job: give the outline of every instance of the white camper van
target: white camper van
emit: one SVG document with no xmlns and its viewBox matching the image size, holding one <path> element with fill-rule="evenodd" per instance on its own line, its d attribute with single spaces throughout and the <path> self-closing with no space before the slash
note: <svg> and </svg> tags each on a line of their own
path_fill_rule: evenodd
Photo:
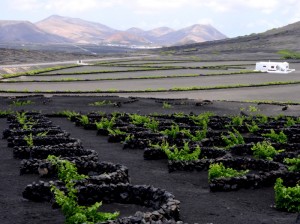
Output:
<svg viewBox="0 0 300 224">
<path fill-rule="evenodd" d="M 257 62 L 256 65 L 255 71 L 265 72 L 272 73 L 289 73 L 295 71 L 295 69 L 290 69 L 289 67 L 289 63 L 285 62 Z"/>
</svg>

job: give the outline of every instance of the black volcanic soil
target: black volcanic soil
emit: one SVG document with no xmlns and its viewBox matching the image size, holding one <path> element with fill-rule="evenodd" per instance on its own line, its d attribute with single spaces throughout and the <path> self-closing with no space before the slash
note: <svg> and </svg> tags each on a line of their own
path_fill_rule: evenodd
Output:
<svg viewBox="0 0 300 224">
<path fill-rule="evenodd" d="M 70 53 L 56 52 L 37 50 L 15 49 L 0 48 L 0 65 L 11 64 L 35 63 L 42 62 L 64 61 L 83 59 L 88 59 L 99 58 L 99 56 L 90 55 L 86 54 L 74 53 Z"/>
<path fill-rule="evenodd" d="M 129 169 L 132 184 L 148 184 L 165 189 L 173 193 L 177 199 L 181 201 L 181 218 L 184 223 L 215 224 L 271 224 L 275 223 L 282 224 L 294 223 L 298 214 L 286 213 L 275 210 L 271 206 L 274 202 L 274 193 L 272 188 L 251 189 L 225 193 L 221 192 L 213 193 L 209 191 L 207 179 L 207 171 L 199 172 L 180 172 L 168 173 L 166 161 L 144 161 L 142 150 L 123 150 L 121 144 L 108 143 L 106 137 L 96 136 L 96 131 L 88 131 L 77 127 L 65 118 L 51 118 L 52 121 L 70 133 L 72 137 L 81 139 L 85 148 L 97 150 L 101 161 L 109 161 L 126 165 Z M 169 101 L 173 103 L 186 103 L 179 105 L 175 105 L 170 109 L 162 109 L 162 103 L 152 99 L 140 99 L 136 102 L 128 103 L 129 99 L 125 98 L 111 97 L 65 97 L 46 98 L 36 97 L 26 98 L 35 102 L 35 104 L 16 108 L 8 105 L 12 99 L 2 97 L 0 103 L 1 111 L 10 108 L 16 110 L 36 110 L 45 113 L 50 113 L 65 110 L 72 110 L 84 112 L 97 111 L 111 112 L 116 111 L 146 114 L 156 112 L 160 113 L 189 112 L 200 113 L 206 111 L 212 111 L 219 115 L 230 114 L 238 114 L 241 107 L 246 107 L 253 104 L 230 102 L 213 102 L 207 105 L 195 106 L 195 101 L 183 100 Z M 38 180 L 38 176 L 32 175 L 19 176 L 19 165 L 20 161 L 12 158 L 12 150 L 6 147 L 6 140 L 0 140 L 0 224 L 18 224 L 63 223 L 64 218 L 59 210 L 53 210 L 49 203 L 37 203 L 24 200 L 21 195 L 25 186 L 33 181 Z M 282 113 L 288 115 L 300 115 L 300 110 L 282 111 L 281 105 L 257 105 L 261 113 L 272 115 Z M 118 108 L 111 106 L 97 107 L 87 106 L 91 102 L 105 100 L 121 102 L 122 107 Z M 1 130 L 7 127 L 6 119 L 0 119 Z M 120 211 L 128 212 L 124 206 Z"/>
</svg>

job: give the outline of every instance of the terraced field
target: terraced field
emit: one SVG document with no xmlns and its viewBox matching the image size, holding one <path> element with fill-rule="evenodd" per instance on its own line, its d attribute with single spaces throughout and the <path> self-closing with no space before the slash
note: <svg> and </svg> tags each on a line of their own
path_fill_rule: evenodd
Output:
<svg viewBox="0 0 300 224">
<path fill-rule="evenodd" d="M 128 70 L 125 72 L 120 71 L 118 72 L 101 72 L 90 74 L 73 73 L 63 74 L 65 73 L 58 74 L 57 72 L 50 75 L 48 73 L 29 76 L 23 76 L 9 79 L 9 81 L 35 81 L 33 80 L 40 81 L 56 80 L 69 79 L 79 79 L 90 80 L 105 79 L 140 78 L 162 77 L 164 76 L 168 77 L 177 76 L 186 76 L 193 75 L 197 76 L 202 75 L 218 74 L 223 73 L 237 72 L 241 70 L 237 69 L 231 70 L 222 70 L 200 69 L 173 69 L 169 70 L 137 71 L 132 71 Z"/>
<path fill-rule="evenodd" d="M 107 94 L 126 96 L 135 96 L 173 98 L 181 97 L 195 99 L 224 100 L 263 100 L 298 101 L 300 78 L 300 65 L 297 63 L 293 63 L 289 66 L 296 69 L 295 73 L 283 74 L 254 73 L 255 61 L 216 61 L 206 62 L 185 58 L 171 58 L 151 59 L 147 58 L 134 61 L 125 59 L 119 60 L 102 61 L 93 65 L 56 69 L 52 71 L 46 70 L 41 70 L 37 72 L 7 76 L 0 80 L 0 89 L 3 95 L 10 93 L 37 93 L 52 94 L 56 93 L 63 94 L 92 94 L 96 95 Z"/>
<path fill-rule="evenodd" d="M 129 67 L 131 68 L 119 66 L 118 67 L 110 66 L 77 66 L 79 67 L 63 69 L 49 72 L 41 73 L 44 74 L 56 74 L 73 73 L 87 72 L 100 71 L 125 71 L 138 69 L 140 67 Z"/>
</svg>

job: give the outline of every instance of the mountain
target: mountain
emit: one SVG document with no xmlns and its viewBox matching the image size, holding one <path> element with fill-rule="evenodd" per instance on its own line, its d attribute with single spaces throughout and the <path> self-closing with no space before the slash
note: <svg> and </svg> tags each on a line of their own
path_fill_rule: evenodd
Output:
<svg viewBox="0 0 300 224">
<path fill-rule="evenodd" d="M 225 35 L 221 33 L 213 27 L 210 25 L 201 25 L 197 24 L 192 26 L 178 30 L 179 31 L 170 32 L 166 34 L 161 36 L 158 38 L 158 42 L 162 43 L 164 45 L 179 45 L 191 43 L 203 42 L 207 41 L 225 39 L 226 37 Z"/>
<path fill-rule="evenodd" d="M 136 28 L 131 28 L 126 31 L 133 34 L 142 36 L 149 41 L 155 44 L 168 46 L 169 45 L 179 45 L 193 43 L 209 41 L 214 40 L 218 40 L 226 38 L 226 36 L 220 32 L 210 25 L 205 25 L 195 24 L 195 25 L 178 30 L 177 31 L 167 27 L 161 27 L 146 31 Z"/>
<path fill-rule="evenodd" d="M 248 60 L 250 59 L 257 60 L 258 56 L 265 60 L 279 57 L 277 53 L 278 51 L 287 49 L 288 50 L 296 51 L 300 51 L 300 22 L 296 22 L 279 28 L 275 28 L 262 33 L 246 35 L 233 38 L 229 38 L 215 41 L 209 41 L 201 43 L 196 43 L 182 46 L 178 46 L 163 48 L 161 50 L 162 52 L 167 51 L 172 51 L 176 55 L 199 55 L 199 57 L 204 58 L 207 56 L 215 58 L 224 57 L 228 60 L 231 56 L 235 57 L 238 55 L 239 59 L 244 53 L 244 57 Z"/>
<path fill-rule="evenodd" d="M 62 17 L 63 16 L 53 15 L 41 21 L 36 23 L 37 27 L 45 31 L 53 34 L 58 35 L 71 40 L 77 43 L 98 43 L 104 40 L 111 35 L 118 31 L 102 24 L 98 23 L 91 22 L 76 18 Z"/>
<path fill-rule="evenodd" d="M 114 29 L 99 23 L 91 22 L 76 18 L 72 18 L 55 15 L 53 15 L 45 19 L 34 24 L 23 21 L 0 21 L 0 42 L 22 42 L 26 43 L 30 42 L 35 43 L 66 43 L 66 42 L 82 44 L 98 44 L 143 45 L 167 46 L 174 45 L 201 42 L 211 40 L 218 40 L 227 37 L 211 26 L 207 25 L 196 25 L 182 29 L 176 30 L 166 27 L 159 27 L 147 31 L 134 27 L 124 31 Z"/>
<path fill-rule="evenodd" d="M 158 45 L 165 45 L 182 44 L 186 43 L 221 39 L 226 37 L 210 25 L 196 25 L 176 31 L 167 27 L 160 27 L 147 31 L 134 27 L 124 31 L 117 30 L 98 23 L 86 21 L 81 19 L 65 17 L 53 15 L 35 24 L 39 27 L 39 28 L 47 32 L 67 38 L 77 43 L 100 43 L 131 44 L 147 44 L 152 43 Z"/>
<path fill-rule="evenodd" d="M 146 34 L 146 31 L 143 30 L 139 28 L 133 27 L 131 28 L 126 30 L 125 32 L 136 35 L 141 35 L 142 36 Z"/>
<path fill-rule="evenodd" d="M 64 43 L 69 42 L 71 41 L 63 37 L 48 33 L 40 29 L 36 26 L 30 22 L 26 21 L 7 21 L 4 20 L 0 21 L 0 42 L 9 42 L 30 43 Z"/>
<path fill-rule="evenodd" d="M 146 33 L 148 33 L 148 35 L 155 37 L 159 37 L 167 34 L 170 33 L 174 32 L 175 30 L 172 29 L 168 27 L 158 27 L 160 28 L 155 28 L 151 30 L 150 30 Z"/>
<path fill-rule="evenodd" d="M 149 41 L 141 36 L 130 33 L 124 31 L 120 31 L 112 35 L 106 39 L 105 38 L 104 43 L 118 44 L 125 45 L 142 45 L 149 44 Z"/>
<path fill-rule="evenodd" d="M 171 33 L 175 31 L 175 30 L 172 29 L 167 27 L 161 27 L 146 31 L 145 31 L 141 29 L 137 28 L 131 28 L 125 31 L 132 34 L 138 35 L 146 39 L 149 43 L 153 43 L 159 45 L 161 45 L 161 43 L 159 40 L 160 37 L 169 33 Z"/>
</svg>

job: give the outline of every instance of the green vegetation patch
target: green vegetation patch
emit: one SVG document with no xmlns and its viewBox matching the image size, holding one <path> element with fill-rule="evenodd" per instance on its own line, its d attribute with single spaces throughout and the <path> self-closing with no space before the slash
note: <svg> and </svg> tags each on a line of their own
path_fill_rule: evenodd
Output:
<svg viewBox="0 0 300 224">
<path fill-rule="evenodd" d="M 217 178 L 229 178 L 234 177 L 243 176 L 249 172 L 249 170 L 239 171 L 231 168 L 227 168 L 222 164 L 224 163 L 214 163 L 209 166 L 208 177 L 209 181 L 210 181 Z"/>
<path fill-rule="evenodd" d="M 262 136 L 267 137 L 274 141 L 278 143 L 287 143 L 288 139 L 288 138 L 284 132 L 282 131 L 281 131 L 278 133 L 277 133 L 272 129 L 271 128 L 270 133 L 262 134 Z"/>
<path fill-rule="evenodd" d="M 290 212 L 300 212 L 300 187 L 298 183 L 295 187 L 287 187 L 283 185 L 283 180 L 279 177 L 276 181 L 274 188 L 275 194 L 275 202 L 276 208 Z"/>
<path fill-rule="evenodd" d="M 296 157 L 298 158 L 286 158 L 284 159 L 284 163 L 288 165 L 288 170 L 294 172 L 299 172 L 300 170 L 300 156 Z"/>
<path fill-rule="evenodd" d="M 254 145 L 251 149 L 253 152 L 254 150 L 254 157 L 260 159 L 273 160 L 273 157 L 279 153 L 285 151 L 283 150 L 277 150 L 272 146 L 271 142 L 267 141 L 262 141 L 264 142 L 259 142 Z"/>
<path fill-rule="evenodd" d="M 64 182 L 66 188 L 66 192 L 61 190 L 54 185 L 51 186 L 51 190 L 54 194 L 56 203 L 61 207 L 62 211 L 66 218 L 66 223 L 84 223 L 91 224 L 115 219 L 119 216 L 119 212 L 111 213 L 106 213 L 98 211 L 103 202 L 97 202 L 90 206 L 82 206 L 78 204 L 78 200 L 77 195 L 78 191 L 75 187 L 76 181 L 85 179 L 88 176 L 78 174 L 76 166 L 72 163 L 66 160 L 63 160 L 57 157 L 51 155 L 46 159 L 49 161 L 57 168 L 58 172 L 58 176 L 60 180 Z"/>
<path fill-rule="evenodd" d="M 148 76 L 133 77 L 105 78 L 88 79 L 80 78 L 65 78 L 59 79 L 39 80 L 38 79 L 32 80 L 6 80 L 2 82 L 9 83 L 17 83 L 42 82 L 71 82 L 92 81 L 112 81 L 133 80 L 154 79 L 158 79 L 179 78 L 188 78 L 197 77 L 201 76 L 201 75 L 197 74 L 181 74 L 183 75 L 177 74 L 179 75 L 168 75 L 152 76 L 150 75 Z M 206 74 L 202 76 L 213 76 L 233 75 L 246 74 L 259 73 L 257 72 L 250 71 L 246 70 L 248 71 L 229 72 L 221 73 L 216 73 Z M 65 75 L 76 75 L 89 74 L 91 73 L 87 73 L 81 72 L 83 73 L 62 74 L 58 74 L 52 75 L 51 73 L 51 76 Z M 94 73 L 96 74 L 103 73 L 108 73 L 101 71 L 103 72 Z"/>
<path fill-rule="evenodd" d="M 58 70 L 69 68 L 78 67 L 78 65 L 70 65 L 66 66 L 58 66 L 47 68 L 33 70 L 21 73 L 10 74 L 6 74 L 2 75 L 2 78 L 0 78 L 1 79 L 6 79 L 18 77 L 23 76 L 31 76 L 47 72 Z"/>
<path fill-rule="evenodd" d="M 97 101 L 89 104 L 89 106 L 99 106 L 112 105 L 113 103 L 112 102 L 107 100 L 102 100 L 104 101 Z"/>
<path fill-rule="evenodd" d="M 18 100 L 14 101 L 9 105 L 17 107 L 29 105 L 34 104 L 34 102 L 30 100 L 20 101 L 22 100 Z"/>
<path fill-rule="evenodd" d="M 300 52 L 297 52 L 289 50 L 281 50 L 277 52 L 277 53 L 283 57 L 280 58 L 285 59 L 300 59 Z"/>
</svg>

